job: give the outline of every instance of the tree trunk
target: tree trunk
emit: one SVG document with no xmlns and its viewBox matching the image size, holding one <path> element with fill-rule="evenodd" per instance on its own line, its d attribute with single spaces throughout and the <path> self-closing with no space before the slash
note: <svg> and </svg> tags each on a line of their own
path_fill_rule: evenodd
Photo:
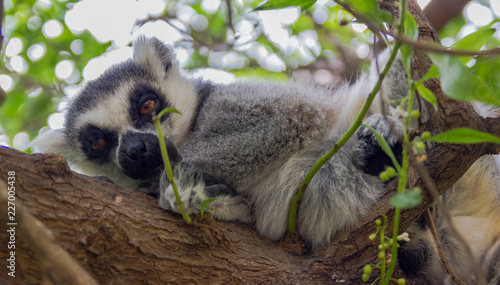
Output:
<svg viewBox="0 0 500 285">
<path fill-rule="evenodd" d="M 346 284 L 360 284 L 361 267 L 368 263 L 375 263 L 378 251 L 376 242 L 368 240 L 368 236 L 374 232 L 374 220 L 384 213 L 392 220 L 393 209 L 388 201 L 395 188 L 395 183 L 389 183 L 386 195 L 358 225 L 334 238 L 331 246 L 317 252 L 309 252 L 300 244 L 293 244 L 287 237 L 279 244 L 259 236 L 253 226 L 235 222 L 216 222 L 208 214 L 202 222 L 195 217 L 193 225 L 186 225 L 180 216 L 161 209 L 154 198 L 137 191 L 123 188 L 70 171 L 65 161 L 58 155 L 29 155 L 10 149 L 0 148 L 0 181 L 8 182 L 8 172 L 15 171 L 16 234 L 15 238 L 16 278 L 1 273 L 0 284 L 39 284 L 44 277 L 46 284 L 65 283 L 49 277 L 56 271 L 66 271 L 66 262 L 59 268 L 46 268 L 59 255 L 49 255 L 47 247 L 35 242 L 27 235 L 38 223 L 29 224 L 21 204 L 50 229 L 56 242 L 63 248 L 96 280 L 101 284 L 230 283 L 285 283 L 302 284 L 342 282 Z M 453 185 L 481 154 L 500 152 L 500 147 L 486 144 L 470 145 L 438 145 L 428 152 L 427 171 L 441 193 Z M 443 95 L 436 79 L 427 85 L 436 95 L 440 104 L 439 111 L 419 129 L 434 131 L 464 126 L 500 135 L 500 119 L 481 119 L 468 104 L 454 101 Z M 423 180 L 411 169 L 409 187 L 418 186 L 423 189 L 423 203 L 416 208 L 403 212 L 400 230 L 404 229 L 431 204 L 432 199 Z M 415 1 L 409 0 L 409 8 L 420 26 L 420 41 L 438 41 L 437 35 L 428 23 Z M 417 78 L 423 75 L 431 64 L 421 51 L 416 51 L 413 61 L 413 72 Z M 9 241 L 7 214 L 4 210 L 0 219 L 0 240 Z M 0 251 L 0 260 L 9 259 L 11 251 L 3 241 Z M 6 184 L 0 182 L 0 191 L 6 192 Z M 42 240 L 46 237 L 41 233 L 38 239 Z M 395 16 L 398 11 L 389 11 Z"/>
</svg>

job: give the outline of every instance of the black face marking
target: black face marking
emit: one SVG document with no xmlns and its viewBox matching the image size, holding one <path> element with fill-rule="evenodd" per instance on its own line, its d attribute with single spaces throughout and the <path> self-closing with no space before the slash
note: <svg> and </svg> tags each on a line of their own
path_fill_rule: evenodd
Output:
<svg viewBox="0 0 500 285">
<path fill-rule="evenodd" d="M 130 105 L 129 114 L 133 124 L 137 129 L 150 125 L 152 125 L 152 118 L 153 114 L 157 114 L 169 105 L 163 97 L 159 95 L 159 93 L 150 87 L 141 85 L 137 87 L 130 97 Z M 166 119 L 169 114 L 165 114 L 162 118 L 162 121 Z M 148 107 L 150 112 L 144 112 Z M 152 101 L 155 104 L 151 104 Z"/>
<path fill-rule="evenodd" d="M 102 164 L 110 161 L 110 155 L 111 150 L 115 148 L 118 144 L 117 137 L 115 133 L 111 131 L 98 128 L 94 126 L 90 126 L 81 133 L 80 137 L 80 141 L 82 149 L 89 159 L 97 162 Z"/>
</svg>

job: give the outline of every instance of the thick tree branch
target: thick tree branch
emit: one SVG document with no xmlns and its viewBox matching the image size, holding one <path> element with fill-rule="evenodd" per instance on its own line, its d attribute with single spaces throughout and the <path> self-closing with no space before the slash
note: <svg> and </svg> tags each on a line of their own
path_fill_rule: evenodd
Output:
<svg viewBox="0 0 500 285">
<path fill-rule="evenodd" d="M 16 171 L 17 197 L 31 213 L 53 231 L 56 241 L 100 283 L 128 284 L 143 283 L 154 284 L 177 283 L 255 283 L 276 282 L 300 284 L 342 282 L 346 284 L 360 284 L 361 268 L 368 263 L 373 263 L 378 253 L 376 242 L 367 239 L 374 230 L 374 220 L 384 214 L 393 219 L 393 210 L 389 200 L 396 187 L 395 183 L 389 184 L 387 193 L 368 215 L 350 230 L 336 236 L 331 246 L 316 252 L 304 252 L 300 245 L 291 244 L 286 240 L 279 244 L 260 237 L 252 226 L 239 223 L 217 222 L 209 218 L 193 225 L 185 225 L 181 217 L 161 209 L 155 199 L 142 193 L 90 178 L 70 171 L 66 163 L 57 155 L 27 155 L 11 149 L 0 148 L 0 180 L 6 181 L 6 171 Z M 428 153 L 427 170 L 440 193 L 451 187 L 479 157 L 487 153 L 499 153 L 500 147 L 485 144 L 473 145 L 452 145 L 436 144 Z M 500 136 L 499 118 L 481 119 L 467 103 L 457 102 L 443 95 L 437 80 L 430 80 L 426 84 L 438 98 L 440 108 L 416 131 L 429 130 L 434 133 L 452 128 L 466 126 L 489 132 Z M 17 284 L 37 284 L 42 277 L 41 260 L 37 258 L 26 243 L 19 243 L 16 249 L 16 260 L 20 275 L 14 279 L 0 274 L 0 283 Z M 412 168 L 408 187 L 419 186 L 423 191 L 423 202 L 419 207 L 403 212 L 400 231 L 404 229 L 432 203 L 433 199 L 426 187 L 425 181 L 418 176 L 416 170 Z M 420 41 L 438 41 L 437 35 L 414 0 L 409 0 L 409 8 L 420 27 Z M 425 74 L 431 64 L 422 51 L 416 50 L 413 60 L 413 74 L 417 78 Z M 7 258 L 7 248 L 3 245 L 0 250 L 0 259 Z M 385 5 L 394 16 L 398 13 L 390 9 L 395 1 L 385 0 L 391 5 Z M 0 240 L 5 240 L 7 231 L 0 231 Z M 5 226 L 7 216 L 1 216 L 0 221 Z"/>
<path fill-rule="evenodd" d="M 37 258 L 41 261 L 40 266 L 42 270 L 43 280 L 43 284 L 95 285 L 99 284 L 64 250 L 60 247 L 54 239 L 53 233 L 27 211 L 20 201 L 12 200 L 9 199 L 7 184 L 0 180 L 0 202 L 2 210 L 0 214 L 5 222 L 8 215 L 8 210 L 15 215 L 15 223 L 1 223 L 2 233 L 8 230 L 3 228 L 6 224 L 11 236 L 18 237 L 28 245 L 36 254 Z M 9 245 L 15 245 L 15 240 L 9 239 L 14 242 Z M 15 252 L 15 248 L 11 248 L 11 252 Z M 10 196 L 15 198 L 15 194 Z"/>
</svg>

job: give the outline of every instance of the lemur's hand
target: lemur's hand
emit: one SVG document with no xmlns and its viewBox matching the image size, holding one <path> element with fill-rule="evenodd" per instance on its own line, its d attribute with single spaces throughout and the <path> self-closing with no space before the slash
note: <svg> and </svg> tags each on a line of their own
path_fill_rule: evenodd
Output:
<svg viewBox="0 0 500 285">
<path fill-rule="evenodd" d="M 365 126 L 361 126 L 356 133 L 359 141 L 355 151 L 355 163 L 368 174 L 377 175 L 381 172 L 388 166 L 393 166 L 391 159 L 384 153 L 371 130 Z M 390 116 L 385 117 L 381 114 L 374 114 L 367 119 L 365 123 L 373 128 L 382 135 L 387 142 L 399 162 L 401 162 L 402 146 L 399 140 L 403 137 L 404 131 L 404 126 L 400 121 Z"/>
<path fill-rule="evenodd" d="M 216 219 L 225 220 L 239 220 L 245 222 L 253 221 L 253 216 L 251 212 L 248 200 L 244 197 L 238 194 L 230 187 L 217 178 L 201 172 L 183 163 L 178 163 L 173 170 L 174 177 L 182 203 L 188 214 L 192 214 L 199 213 L 203 207 L 203 201 L 212 198 L 217 198 L 209 204 L 205 211 L 213 215 Z M 159 204 L 162 208 L 179 213 L 179 208 L 176 202 L 172 185 L 168 179 L 166 173 L 163 172 L 160 179 L 160 191 Z"/>
</svg>

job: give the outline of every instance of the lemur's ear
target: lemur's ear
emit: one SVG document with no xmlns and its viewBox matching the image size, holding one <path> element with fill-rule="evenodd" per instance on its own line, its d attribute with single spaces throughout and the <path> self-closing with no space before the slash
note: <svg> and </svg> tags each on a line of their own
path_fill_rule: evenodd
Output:
<svg viewBox="0 0 500 285">
<path fill-rule="evenodd" d="M 173 65 L 177 65 L 174 51 L 170 47 L 166 45 L 156 38 L 148 38 L 141 36 L 134 42 L 133 47 L 133 58 L 134 62 L 140 66 L 149 70 L 153 70 L 156 74 L 165 76 L 168 71 Z"/>
<path fill-rule="evenodd" d="M 34 151 L 38 153 L 54 153 L 62 155 L 64 158 L 71 151 L 68 147 L 67 139 L 63 129 L 52 129 L 42 133 L 35 138 L 30 144 Z"/>
</svg>

